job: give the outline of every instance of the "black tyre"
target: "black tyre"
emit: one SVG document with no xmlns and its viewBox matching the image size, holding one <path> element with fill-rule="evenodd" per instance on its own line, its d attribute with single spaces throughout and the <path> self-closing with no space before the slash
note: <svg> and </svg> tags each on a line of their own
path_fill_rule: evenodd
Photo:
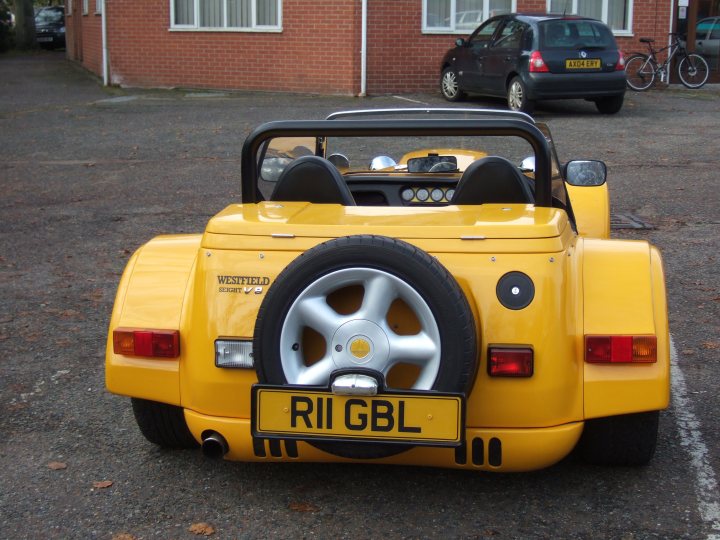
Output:
<svg viewBox="0 0 720 540">
<path fill-rule="evenodd" d="M 387 237 L 363 235 L 339 238 L 320 244 L 297 258 L 274 281 L 261 305 L 255 327 L 254 352 L 259 382 L 274 384 L 328 385 L 332 373 L 339 369 L 370 369 L 384 376 L 389 388 L 469 393 L 477 369 L 477 341 L 475 320 L 467 300 L 457 282 L 437 260 L 411 244 Z M 318 448 L 337 455 L 354 458 L 374 458 L 390 456 L 406 450 L 409 446 L 360 442 L 351 443 L 315 443 Z M 372 352 L 369 359 L 354 357 L 348 343 L 360 335 L 367 341 Z"/>
<path fill-rule="evenodd" d="M 162 447 L 169 448 L 197 448 L 199 445 L 192 435 L 187 426 L 182 407 L 136 398 L 131 398 L 134 416 L 141 432 L 147 440 Z"/>
<path fill-rule="evenodd" d="M 626 62 L 625 66 L 626 78 L 626 82 L 628 87 L 635 91 L 643 91 L 648 89 L 654 83 L 657 66 L 655 62 L 646 55 L 642 55 L 638 54 L 630 57 Z"/>
<path fill-rule="evenodd" d="M 659 417 L 659 411 L 652 411 L 625 415 L 595 419 L 586 421 L 583 433 L 579 445 L 579 449 L 584 460 L 591 464 L 604 465 L 643 465 L 649 462 L 655 451 L 658 431 Z"/>
<path fill-rule="evenodd" d="M 441 93 L 445 99 L 452 102 L 456 102 L 464 99 L 465 93 L 460 89 L 459 80 L 457 73 L 452 67 L 447 67 L 442 71 L 440 83 L 440 87 Z"/>
<path fill-rule="evenodd" d="M 510 110 L 527 113 L 531 113 L 534 109 L 535 105 L 534 101 L 528 98 L 527 88 L 520 77 L 514 77 L 509 84 L 507 91 L 507 103 Z"/>
<path fill-rule="evenodd" d="M 705 59 L 701 56 L 697 54 L 689 54 L 681 59 L 678 65 L 678 75 L 683 85 L 693 89 L 702 87 L 707 82 L 709 75 L 709 67 Z"/>
<path fill-rule="evenodd" d="M 602 114 L 614 114 L 620 111 L 622 107 L 624 100 L 624 95 L 619 95 L 595 100 L 595 104 L 598 110 Z"/>
</svg>

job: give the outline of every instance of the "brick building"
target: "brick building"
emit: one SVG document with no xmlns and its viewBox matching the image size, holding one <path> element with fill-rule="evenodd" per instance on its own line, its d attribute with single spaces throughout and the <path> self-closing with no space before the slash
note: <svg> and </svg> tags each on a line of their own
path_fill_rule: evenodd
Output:
<svg viewBox="0 0 720 540">
<path fill-rule="evenodd" d="M 601 19 L 610 25 L 622 50 L 643 50 L 637 39 L 650 35 L 661 43 L 667 42 L 667 33 L 689 15 L 696 16 L 704 9 L 716 9 L 717 0 L 689 0 L 664 0 L 66 0 L 67 55 L 112 84 L 139 87 L 172 87 L 287 91 L 352 95 L 435 91 L 438 87 L 440 59 L 458 36 L 467 36 L 483 20 L 498 12 L 575 12 Z"/>
</svg>

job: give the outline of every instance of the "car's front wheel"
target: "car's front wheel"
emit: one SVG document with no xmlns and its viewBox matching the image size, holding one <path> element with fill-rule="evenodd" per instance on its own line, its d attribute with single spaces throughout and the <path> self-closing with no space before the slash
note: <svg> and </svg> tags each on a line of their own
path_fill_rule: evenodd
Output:
<svg viewBox="0 0 720 540">
<path fill-rule="evenodd" d="M 656 445 L 659 421 L 659 412 L 655 411 L 645 412 L 587 420 L 585 424 L 579 447 L 580 452 L 584 460 L 591 464 L 604 465 L 643 465 L 649 462 L 654 454 Z"/>
<path fill-rule="evenodd" d="M 623 105 L 624 99 L 624 95 L 619 95 L 595 100 L 596 107 L 601 114 L 614 114 L 620 111 Z"/>
<path fill-rule="evenodd" d="M 465 94 L 460 88 L 458 76 L 453 67 L 447 67 L 442 72 L 440 86 L 441 93 L 446 100 L 453 102 L 463 99 Z"/>
<path fill-rule="evenodd" d="M 534 101 L 528 98 L 527 88 L 520 77 L 515 77 L 511 81 L 507 91 L 507 101 L 509 110 L 527 113 L 531 113 L 534 109 Z"/>
</svg>

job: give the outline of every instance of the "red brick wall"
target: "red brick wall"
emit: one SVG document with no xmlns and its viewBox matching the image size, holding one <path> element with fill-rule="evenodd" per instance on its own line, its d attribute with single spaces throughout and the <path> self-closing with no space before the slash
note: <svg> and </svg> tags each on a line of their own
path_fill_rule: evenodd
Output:
<svg viewBox="0 0 720 540">
<path fill-rule="evenodd" d="M 282 33 L 252 32 L 170 31 L 170 0 L 114 0 L 108 3 L 108 41 L 110 52 L 111 83 L 132 86 L 240 89 L 350 94 L 357 90 L 354 81 L 359 79 L 359 19 L 359 3 L 355 0 L 283 0 Z"/>
<path fill-rule="evenodd" d="M 265 90 L 336 94 L 356 94 L 360 92 L 360 61 L 361 0 L 283 0 L 282 33 L 250 32 L 170 31 L 170 0 L 112 0 L 107 2 L 109 62 L 111 83 L 129 86 Z M 367 90 L 368 94 L 427 92 L 437 91 L 441 58 L 459 36 L 450 34 L 434 35 L 421 33 L 422 0 L 368 0 L 368 37 Z M 74 15 L 68 18 L 68 56 L 81 62 L 89 69 L 101 76 L 101 18 L 94 14 L 94 0 L 90 0 L 90 15 L 77 16 L 83 0 L 74 0 Z M 671 0 L 634 0 L 633 37 L 616 37 L 623 52 L 645 49 L 637 39 L 648 36 L 665 43 L 669 27 Z M 518 11 L 545 12 L 546 0 L 517 0 Z M 81 31 L 80 41 L 73 38 L 75 31 Z"/>
</svg>

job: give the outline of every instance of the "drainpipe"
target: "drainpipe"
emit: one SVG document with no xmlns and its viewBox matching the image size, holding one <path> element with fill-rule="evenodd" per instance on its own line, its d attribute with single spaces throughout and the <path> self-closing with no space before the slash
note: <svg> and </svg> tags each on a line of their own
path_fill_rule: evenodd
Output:
<svg viewBox="0 0 720 540">
<path fill-rule="evenodd" d="M 107 34 L 106 9 L 106 0 L 102 0 L 101 26 L 102 44 L 102 61 L 103 83 L 104 86 L 108 86 L 109 82 L 108 61 Z"/>
<path fill-rule="evenodd" d="M 367 0 L 362 0 L 361 14 L 361 72 L 360 97 L 366 97 L 367 73 Z"/>
<path fill-rule="evenodd" d="M 669 28 L 668 32 L 671 33 L 675 30 L 675 13 L 676 7 L 675 9 L 676 2 L 670 2 L 670 13 Z M 665 80 L 669 86 L 670 80 L 670 65 L 668 65 L 665 71 Z M 670 46 L 672 43 L 672 36 L 668 35 L 668 41 L 667 45 Z"/>
</svg>

